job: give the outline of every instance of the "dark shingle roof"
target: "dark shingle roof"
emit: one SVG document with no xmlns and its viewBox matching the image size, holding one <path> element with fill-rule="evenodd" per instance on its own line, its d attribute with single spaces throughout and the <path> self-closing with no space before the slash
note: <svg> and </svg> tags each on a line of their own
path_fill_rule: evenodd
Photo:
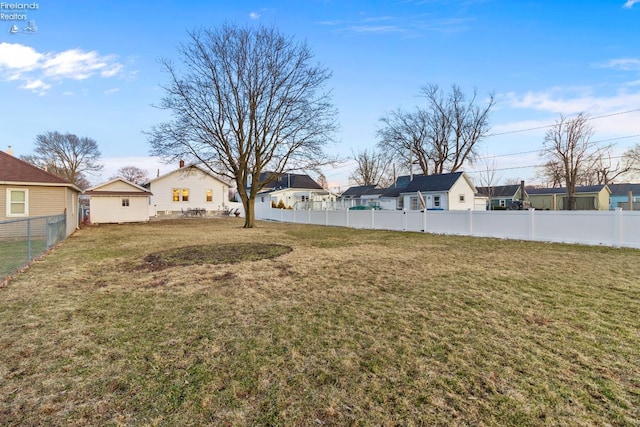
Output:
<svg viewBox="0 0 640 427">
<path fill-rule="evenodd" d="M 305 174 L 281 173 L 279 176 L 264 187 L 262 191 L 290 188 L 319 189 L 323 188 L 309 176 Z M 273 172 L 262 172 L 260 175 L 260 181 L 263 182 L 273 175 Z"/>
<path fill-rule="evenodd" d="M 532 195 L 537 195 L 560 194 L 566 194 L 567 192 L 566 188 L 561 187 L 553 188 L 532 188 L 530 187 L 526 189 L 527 194 Z M 579 186 L 575 188 L 576 194 L 585 193 L 597 193 L 601 191 L 606 185 L 593 185 L 591 186 Z"/>
<path fill-rule="evenodd" d="M 619 184 L 610 184 L 608 185 L 612 195 L 617 196 L 627 196 L 630 191 L 635 195 L 640 195 L 640 184 L 624 183 Z"/>
<path fill-rule="evenodd" d="M 405 188 L 411 181 L 411 175 L 403 175 L 397 177 L 395 183 L 389 188 Z M 422 174 L 413 174 L 413 179 L 420 176 L 425 176 Z"/>
<path fill-rule="evenodd" d="M 363 195 L 372 194 L 371 191 L 376 189 L 376 185 L 368 185 L 364 186 L 354 186 L 349 188 L 344 192 L 341 195 L 341 197 L 358 197 Z"/>
<path fill-rule="evenodd" d="M 40 184 L 57 184 L 75 187 L 73 184 L 66 180 L 30 164 L 0 150 L 0 182 L 14 182 Z"/>
<path fill-rule="evenodd" d="M 421 192 L 429 192 L 448 191 L 461 176 L 462 176 L 463 172 L 456 172 L 452 173 L 433 175 L 422 175 L 414 176 L 413 180 L 403 188 L 391 188 L 386 191 L 383 196 L 386 197 L 396 197 L 402 193 Z"/>
<path fill-rule="evenodd" d="M 492 186 L 492 192 L 491 196 L 495 198 L 503 197 L 508 198 L 513 197 L 519 189 L 521 185 L 507 185 L 503 186 Z M 489 196 L 489 187 L 476 187 L 478 194 L 485 196 Z"/>
</svg>

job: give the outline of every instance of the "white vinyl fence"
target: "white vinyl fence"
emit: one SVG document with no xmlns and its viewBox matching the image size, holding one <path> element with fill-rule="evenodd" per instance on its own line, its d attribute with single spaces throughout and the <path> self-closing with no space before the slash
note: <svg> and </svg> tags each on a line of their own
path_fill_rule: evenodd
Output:
<svg viewBox="0 0 640 427">
<path fill-rule="evenodd" d="M 640 211 L 624 211 L 620 209 L 613 211 L 540 211 L 536 210 L 510 211 L 403 211 L 377 210 L 297 210 L 272 208 L 268 203 L 256 203 L 256 219 L 295 223 L 373 229 L 405 231 L 511 239 L 620 247 L 640 248 Z"/>
</svg>

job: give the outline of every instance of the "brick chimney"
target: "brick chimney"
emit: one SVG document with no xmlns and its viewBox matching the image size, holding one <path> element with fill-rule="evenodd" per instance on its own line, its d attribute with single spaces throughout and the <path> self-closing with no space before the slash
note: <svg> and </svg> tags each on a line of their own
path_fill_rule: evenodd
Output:
<svg viewBox="0 0 640 427">
<path fill-rule="evenodd" d="M 184 168 L 185 164 L 184 160 L 180 160 L 179 165 L 180 168 Z"/>
</svg>

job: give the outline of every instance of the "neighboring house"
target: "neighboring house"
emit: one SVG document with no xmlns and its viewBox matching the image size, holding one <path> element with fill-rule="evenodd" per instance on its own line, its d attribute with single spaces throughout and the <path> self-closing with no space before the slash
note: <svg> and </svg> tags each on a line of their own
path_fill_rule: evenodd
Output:
<svg viewBox="0 0 640 427">
<path fill-rule="evenodd" d="M 533 188 L 529 187 L 526 190 L 532 208 L 539 210 L 563 210 L 568 209 L 568 205 L 566 188 Z M 609 210 L 610 200 L 610 191 L 607 185 L 597 185 L 593 186 L 582 186 L 576 187 L 575 193 L 576 201 L 576 210 Z"/>
<path fill-rule="evenodd" d="M 609 184 L 608 186 L 611 192 L 609 209 L 614 210 L 620 207 L 625 210 L 629 210 L 629 198 L 631 197 L 633 203 L 632 210 L 640 210 L 640 184 L 623 183 L 621 184 Z"/>
<path fill-rule="evenodd" d="M 256 196 L 256 200 L 261 203 L 268 202 L 277 205 L 282 201 L 285 207 L 290 207 L 296 209 L 322 209 L 334 204 L 337 198 L 336 194 L 328 190 L 324 189 L 308 175 L 304 174 L 282 173 L 269 182 Z M 263 172 L 260 176 L 260 182 L 264 182 L 273 176 L 273 172 Z"/>
<path fill-rule="evenodd" d="M 392 187 L 380 196 L 380 206 L 384 209 L 422 210 L 422 199 L 427 210 L 475 210 L 479 208 L 476 202 L 476 189 L 469 177 L 463 172 L 456 172 L 447 174 L 431 175 L 417 175 L 404 187 Z M 483 201 L 480 206 L 485 206 Z"/>
<path fill-rule="evenodd" d="M 147 189 L 154 194 L 150 197 L 150 205 L 160 215 L 168 215 L 185 212 L 189 209 L 203 209 L 207 212 L 222 211 L 229 207 L 229 185 L 197 165 L 184 166 L 184 161 L 180 161 L 180 168 L 151 180 L 143 185 Z"/>
<path fill-rule="evenodd" d="M 78 214 L 80 189 L 76 185 L 17 158 L 10 154 L 0 151 L 0 221 L 43 216 L 48 216 L 66 214 L 66 232 L 67 236 L 77 229 L 79 224 Z"/>
<path fill-rule="evenodd" d="M 505 185 L 503 186 L 481 187 L 477 187 L 478 194 L 487 198 L 487 210 L 495 210 L 508 209 L 514 201 L 526 200 L 528 196 L 526 190 L 523 198 L 521 194 L 521 185 Z"/>
<path fill-rule="evenodd" d="M 110 223 L 145 222 L 149 220 L 149 199 L 152 194 L 149 190 L 128 181 L 122 178 L 117 178 L 86 190 L 84 194 L 89 197 L 89 204 L 90 220 L 92 224 Z"/>
<path fill-rule="evenodd" d="M 367 185 L 365 186 L 355 186 L 349 188 L 338 197 L 338 201 L 342 202 L 344 207 L 365 206 L 379 206 L 379 200 L 382 194 L 389 190 L 385 188 L 379 188 L 375 185 Z"/>
</svg>

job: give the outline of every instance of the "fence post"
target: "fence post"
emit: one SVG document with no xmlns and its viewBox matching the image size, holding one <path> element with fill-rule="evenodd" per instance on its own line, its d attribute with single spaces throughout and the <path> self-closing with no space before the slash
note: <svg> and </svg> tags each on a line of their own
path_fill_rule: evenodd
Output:
<svg viewBox="0 0 640 427">
<path fill-rule="evenodd" d="M 423 225 L 423 232 L 426 233 L 427 231 L 427 209 L 425 209 L 422 211 L 423 215 L 423 219 L 422 217 Z"/>
<path fill-rule="evenodd" d="M 346 226 L 348 227 L 350 226 L 349 209 L 346 209 Z"/>
<path fill-rule="evenodd" d="M 371 209 L 371 229 L 375 229 L 375 218 L 374 220 L 375 214 L 375 209 Z"/>
<path fill-rule="evenodd" d="M 473 234 L 473 223 L 472 210 L 470 209 L 468 209 L 468 220 L 469 236 L 472 236 Z"/>
<path fill-rule="evenodd" d="M 325 226 L 328 226 L 329 225 L 329 221 L 328 216 L 329 216 L 328 211 L 329 210 L 325 209 Z"/>
<path fill-rule="evenodd" d="M 535 208 L 530 208 L 529 211 L 529 225 L 528 236 L 530 241 L 534 241 L 535 239 L 535 221 L 534 214 Z"/>
<path fill-rule="evenodd" d="M 613 247 L 621 247 L 622 241 L 623 232 L 622 219 L 622 208 L 618 207 L 614 213 L 614 230 Z"/>
<path fill-rule="evenodd" d="M 27 219 L 27 262 L 30 262 L 31 260 L 31 240 L 30 231 L 31 219 Z"/>
</svg>

